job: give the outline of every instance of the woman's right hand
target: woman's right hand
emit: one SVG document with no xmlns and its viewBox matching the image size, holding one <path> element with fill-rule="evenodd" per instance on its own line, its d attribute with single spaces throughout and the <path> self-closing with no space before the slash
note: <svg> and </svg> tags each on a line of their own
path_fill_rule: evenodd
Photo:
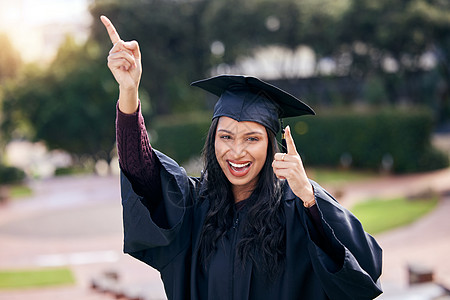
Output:
<svg viewBox="0 0 450 300">
<path fill-rule="evenodd" d="M 119 85 L 120 92 L 119 101 L 119 109 L 124 113 L 133 113 L 137 110 L 138 104 L 138 90 L 142 72 L 141 55 L 138 43 L 136 41 L 124 42 L 120 37 L 112 23 L 107 17 L 101 16 L 100 18 L 107 30 L 113 46 L 108 55 L 108 66 Z"/>
</svg>

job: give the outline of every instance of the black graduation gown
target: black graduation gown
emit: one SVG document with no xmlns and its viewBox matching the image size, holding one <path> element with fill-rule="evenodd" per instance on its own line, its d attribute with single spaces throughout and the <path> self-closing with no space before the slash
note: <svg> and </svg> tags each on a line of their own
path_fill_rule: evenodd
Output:
<svg viewBox="0 0 450 300">
<path fill-rule="evenodd" d="M 379 280 L 381 274 L 382 256 L 381 248 L 371 236 L 364 232 L 360 222 L 321 187 L 312 181 L 316 201 L 330 249 L 326 253 L 314 242 L 313 234 L 317 234 L 300 199 L 295 196 L 286 183 L 282 198 L 286 219 L 286 263 L 285 270 L 277 279 L 270 281 L 248 260 L 244 265 L 236 258 L 235 246 L 240 237 L 242 220 L 246 219 L 246 208 L 235 212 L 235 224 L 228 232 L 211 259 L 209 270 L 205 271 L 199 265 L 197 249 L 202 226 L 208 207 L 208 201 L 197 202 L 198 193 L 205 186 L 196 178 L 187 176 L 184 170 L 174 161 L 160 152 L 154 150 L 162 165 L 161 170 L 162 195 L 157 209 L 148 209 L 153 203 L 135 193 L 132 184 L 126 176 L 122 174 L 121 179 L 124 231 L 124 251 L 158 270 L 161 276 L 168 299 L 172 300 L 191 299 L 199 300 L 206 299 L 218 300 L 223 299 L 275 299 L 279 300 L 310 299 L 373 299 L 382 292 Z M 331 257 L 341 257 L 339 262 Z"/>
</svg>

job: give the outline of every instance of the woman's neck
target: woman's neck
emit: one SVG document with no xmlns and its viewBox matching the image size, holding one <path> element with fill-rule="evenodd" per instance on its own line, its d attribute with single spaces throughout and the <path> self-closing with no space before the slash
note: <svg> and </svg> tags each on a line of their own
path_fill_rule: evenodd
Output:
<svg viewBox="0 0 450 300">
<path fill-rule="evenodd" d="M 244 200 L 249 198 L 253 192 L 256 186 L 256 183 L 252 184 L 248 184 L 243 186 L 236 185 L 232 185 L 232 190 L 234 198 L 235 203 L 237 203 Z"/>
</svg>

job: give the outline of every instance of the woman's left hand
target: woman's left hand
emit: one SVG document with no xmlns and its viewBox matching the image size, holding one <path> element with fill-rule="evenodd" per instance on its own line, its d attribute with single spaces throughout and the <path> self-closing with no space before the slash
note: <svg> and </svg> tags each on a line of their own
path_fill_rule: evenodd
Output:
<svg viewBox="0 0 450 300">
<path fill-rule="evenodd" d="M 280 179 L 286 179 L 288 182 L 290 187 L 296 196 L 300 198 L 305 203 L 312 203 L 314 200 L 314 194 L 312 186 L 308 179 L 300 156 L 297 151 L 297 150 L 288 125 L 285 130 L 286 145 L 287 147 L 287 153 L 276 153 L 272 165 L 275 175 Z"/>
</svg>

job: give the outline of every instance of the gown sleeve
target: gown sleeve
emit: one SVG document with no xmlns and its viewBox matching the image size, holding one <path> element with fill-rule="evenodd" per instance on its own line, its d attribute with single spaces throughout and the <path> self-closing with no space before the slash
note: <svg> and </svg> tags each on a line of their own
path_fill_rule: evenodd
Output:
<svg viewBox="0 0 450 300">
<path fill-rule="evenodd" d="M 317 226 L 307 217 L 303 218 L 310 241 L 308 245 L 308 251 L 310 255 L 314 270 L 327 294 L 330 299 L 373 299 L 383 292 L 382 291 L 379 279 L 382 269 L 382 250 L 373 237 L 366 233 L 358 219 L 349 211 L 343 207 L 327 192 L 315 182 L 311 181 L 313 186 L 316 203 L 322 224 L 323 233 L 317 232 Z M 305 216 L 307 213 L 300 200 L 296 202 L 298 212 Z"/>
<path fill-rule="evenodd" d="M 124 252 L 129 254 L 159 270 L 160 270 L 187 252 L 190 246 L 191 222 L 193 195 L 197 180 L 188 176 L 184 170 L 176 162 L 150 146 L 140 107 L 135 114 L 128 115 L 121 113 L 117 107 L 116 129 L 117 143 L 121 173 L 121 192 L 123 211 L 124 245 Z"/>
<path fill-rule="evenodd" d="M 160 187 L 161 183 L 159 178 L 160 168 L 160 164 L 150 144 L 143 116 L 142 117 L 140 102 L 137 111 L 132 114 L 128 114 L 122 113 L 119 109 L 117 104 L 116 109 L 116 132 L 117 150 L 119 158 L 119 164 L 120 168 L 127 176 L 133 182 L 133 186 L 138 194 L 143 195 L 151 195 L 155 193 L 160 193 Z"/>
</svg>

